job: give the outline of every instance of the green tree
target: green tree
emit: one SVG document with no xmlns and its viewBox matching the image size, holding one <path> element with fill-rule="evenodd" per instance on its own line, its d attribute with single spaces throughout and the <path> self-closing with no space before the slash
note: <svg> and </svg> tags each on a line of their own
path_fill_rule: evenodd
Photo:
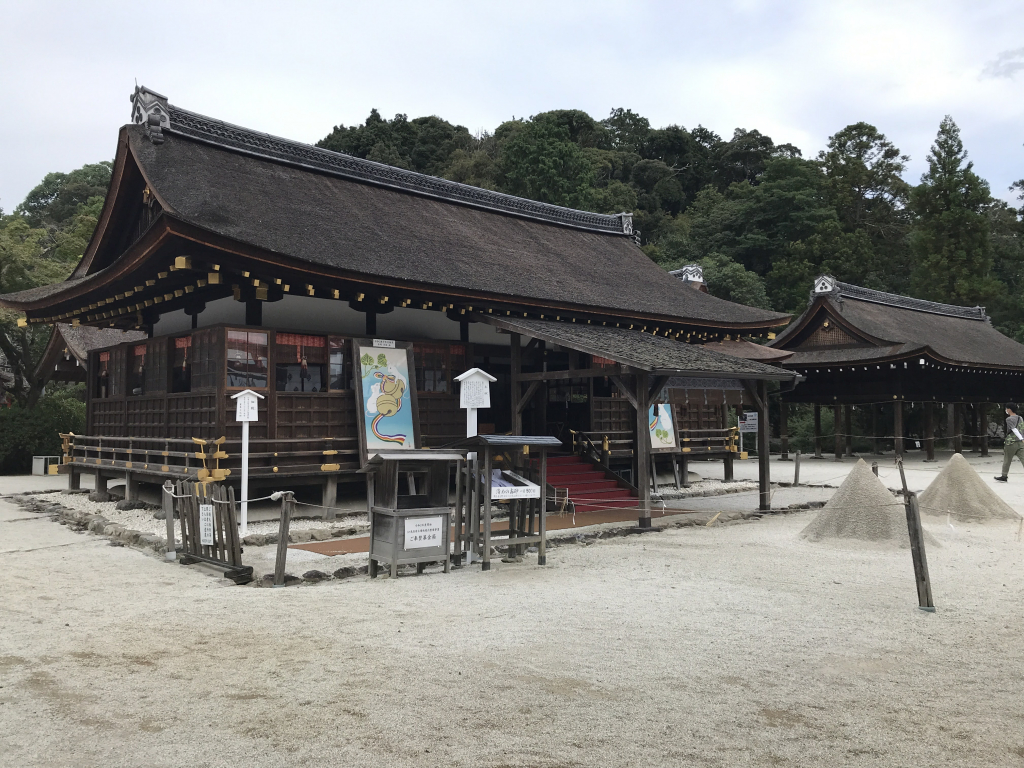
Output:
<svg viewBox="0 0 1024 768">
<path fill-rule="evenodd" d="M 907 206 L 911 187 L 902 179 L 909 157 L 903 154 L 875 127 L 864 121 L 847 126 L 830 137 L 827 149 L 819 153 L 818 158 L 825 175 L 824 191 L 828 200 L 836 210 L 840 232 L 829 233 L 833 255 L 822 260 L 831 262 L 829 269 L 842 279 L 880 290 L 905 293 L 909 290 L 910 254 L 907 238 L 910 226 L 910 214 Z"/>
<path fill-rule="evenodd" d="M 999 284 L 991 275 L 992 257 L 986 211 L 991 201 L 988 183 L 975 174 L 960 137 L 960 131 L 949 115 L 941 121 L 936 139 L 927 158 L 928 170 L 922 177 L 921 184 L 912 191 L 911 201 L 917 217 L 911 241 L 915 258 L 914 283 L 918 295 L 931 300 L 959 304 L 986 303 L 999 294 Z"/>
<path fill-rule="evenodd" d="M 526 122 L 514 127 L 504 123 L 497 134 L 502 138 L 509 136 L 500 145 L 498 168 L 499 187 L 508 193 L 551 204 L 574 207 L 581 207 L 587 203 L 593 183 L 593 171 L 582 148 L 571 140 L 567 128 L 552 121 L 543 120 Z"/>
<path fill-rule="evenodd" d="M 46 175 L 41 183 L 28 193 L 24 201 L 15 210 L 13 214 L 23 216 L 31 228 L 60 229 L 80 212 L 81 207 L 94 198 L 104 199 L 111 179 L 112 163 L 105 161 L 94 164 L 88 164 L 69 173 L 54 172 Z"/>
</svg>

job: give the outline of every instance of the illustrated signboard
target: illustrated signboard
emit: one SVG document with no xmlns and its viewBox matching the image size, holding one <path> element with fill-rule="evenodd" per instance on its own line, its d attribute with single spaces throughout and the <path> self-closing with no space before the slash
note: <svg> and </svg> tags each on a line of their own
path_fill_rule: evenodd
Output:
<svg viewBox="0 0 1024 768">
<path fill-rule="evenodd" d="M 361 422 L 359 437 L 364 463 L 368 457 L 383 451 L 414 449 L 419 448 L 419 430 L 415 383 L 411 372 L 415 371 L 411 343 L 379 339 L 359 339 L 353 344 L 354 370 L 357 374 L 355 386 Z"/>
<path fill-rule="evenodd" d="M 673 452 L 678 450 L 678 434 L 675 423 L 674 410 L 672 404 L 654 404 L 649 407 L 649 424 L 651 447 L 652 453 L 663 452 Z"/>
</svg>

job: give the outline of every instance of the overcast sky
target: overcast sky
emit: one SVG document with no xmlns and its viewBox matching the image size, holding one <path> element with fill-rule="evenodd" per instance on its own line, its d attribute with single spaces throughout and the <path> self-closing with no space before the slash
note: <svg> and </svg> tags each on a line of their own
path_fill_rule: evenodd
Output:
<svg viewBox="0 0 1024 768">
<path fill-rule="evenodd" d="M 435 114 L 475 131 L 494 128 L 503 120 L 557 108 L 580 108 L 601 119 L 614 107 L 627 107 L 649 118 L 653 126 L 703 124 L 727 138 L 736 127 L 759 130 L 814 157 L 836 130 L 862 119 L 875 125 L 912 158 L 907 177 L 917 183 L 940 120 L 948 113 L 956 120 L 977 170 L 1007 200 L 1009 183 L 1024 176 L 1024 1 L 972 0 L 962 2 L 873 0 L 662 2 L 472 2 L 307 2 L 79 1 L 0 0 L 3 30 L 0 59 L 0 206 L 9 213 L 46 174 L 113 157 L 118 127 L 130 119 L 129 96 L 137 80 L 183 108 L 299 141 L 316 142 L 336 125 L 361 123 L 374 106 L 385 116 Z"/>
</svg>

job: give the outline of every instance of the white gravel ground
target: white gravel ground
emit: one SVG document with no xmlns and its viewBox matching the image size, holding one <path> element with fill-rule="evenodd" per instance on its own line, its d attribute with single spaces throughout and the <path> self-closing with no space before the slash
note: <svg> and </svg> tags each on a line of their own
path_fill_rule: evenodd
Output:
<svg viewBox="0 0 1024 768">
<path fill-rule="evenodd" d="M 1024 764 L 1024 642 L 1022 555 L 1016 524 L 928 525 L 944 547 L 929 552 L 937 613 L 917 611 L 909 552 L 836 548 L 799 539 L 813 511 L 733 525 L 689 528 L 552 549 L 547 568 L 525 564 L 372 581 L 362 578 L 279 590 L 236 588 L 221 578 L 68 530 L 0 501 L 0 687 L 0 766 L 489 766 L 1012 766 Z"/>
</svg>

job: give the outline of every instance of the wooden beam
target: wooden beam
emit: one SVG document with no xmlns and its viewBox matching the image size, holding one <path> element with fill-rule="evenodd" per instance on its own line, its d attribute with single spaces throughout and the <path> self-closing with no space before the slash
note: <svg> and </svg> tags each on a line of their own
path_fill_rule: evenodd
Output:
<svg viewBox="0 0 1024 768">
<path fill-rule="evenodd" d="M 636 461 L 637 475 L 635 484 L 638 489 L 640 513 L 638 524 L 639 528 L 651 528 L 651 520 L 650 445 L 650 433 L 648 417 L 649 374 L 645 371 L 640 371 L 635 374 L 635 396 L 634 404 L 636 419 Z"/>
<path fill-rule="evenodd" d="M 522 412 L 542 384 L 538 381 L 532 381 L 529 386 L 518 402 L 515 407 L 515 415 L 517 418 L 520 431 L 521 431 L 521 416 Z"/>
<path fill-rule="evenodd" d="M 637 403 L 635 394 L 623 380 L 620 376 L 614 375 L 610 377 L 610 379 L 628 401 L 632 407 L 637 408 Z"/>
<path fill-rule="evenodd" d="M 666 385 L 671 377 L 667 375 L 662 375 L 655 378 L 650 388 L 648 398 L 648 402 L 652 402 L 655 398 Z"/>
<path fill-rule="evenodd" d="M 535 381 L 547 381 L 603 377 L 609 375 L 609 369 L 577 369 L 573 370 L 522 373 L 518 376 L 518 380 L 522 382 Z"/>
</svg>

